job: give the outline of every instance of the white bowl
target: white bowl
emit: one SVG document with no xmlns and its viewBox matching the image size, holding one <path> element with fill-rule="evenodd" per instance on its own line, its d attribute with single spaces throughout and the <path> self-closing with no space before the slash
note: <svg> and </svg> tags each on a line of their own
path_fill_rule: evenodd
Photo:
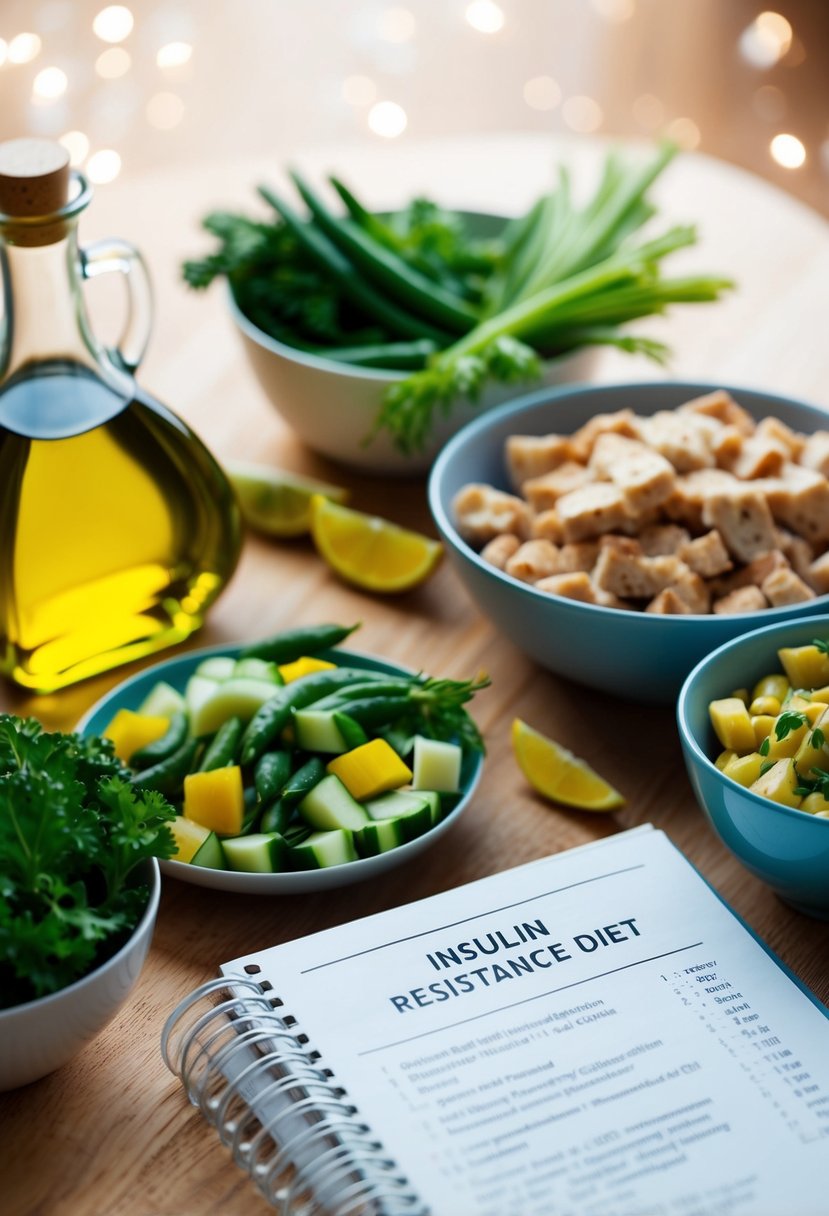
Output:
<svg viewBox="0 0 829 1216">
<path fill-rule="evenodd" d="M 160 873 L 158 863 L 152 860 L 144 864 L 143 879 L 149 884 L 150 894 L 144 914 L 128 940 L 115 955 L 87 975 L 56 993 L 0 1011 L 0 1091 L 10 1090 L 39 1079 L 63 1065 L 106 1025 L 124 1002 L 138 978 L 150 944 L 160 897 Z"/>
</svg>

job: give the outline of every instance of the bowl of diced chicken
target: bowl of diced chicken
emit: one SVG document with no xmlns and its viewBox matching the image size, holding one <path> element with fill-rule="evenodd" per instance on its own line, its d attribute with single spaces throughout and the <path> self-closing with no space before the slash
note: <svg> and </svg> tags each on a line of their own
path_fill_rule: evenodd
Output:
<svg viewBox="0 0 829 1216">
<path fill-rule="evenodd" d="M 544 666 L 575 681 L 631 699 L 661 703 L 672 702 L 689 670 L 712 649 L 758 625 L 827 611 L 829 590 L 829 415 L 820 408 L 770 393 L 705 383 L 653 382 L 546 390 L 521 399 L 473 421 L 448 443 L 434 465 L 429 486 L 430 507 L 454 566 L 481 611 L 521 649 Z"/>
</svg>

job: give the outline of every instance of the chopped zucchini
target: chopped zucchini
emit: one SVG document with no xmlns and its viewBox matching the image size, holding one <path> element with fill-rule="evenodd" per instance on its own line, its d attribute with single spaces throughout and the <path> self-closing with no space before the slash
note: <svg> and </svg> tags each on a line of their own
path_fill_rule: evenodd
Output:
<svg viewBox="0 0 829 1216">
<path fill-rule="evenodd" d="M 177 712 L 185 712 L 186 706 L 184 697 L 168 683 L 161 681 L 156 683 L 139 708 L 138 712 L 143 715 L 172 718 Z"/>
<path fill-rule="evenodd" d="M 335 719 L 340 715 L 332 711 L 318 711 L 311 709 L 296 710 L 292 718 L 295 735 L 295 741 L 298 747 L 306 751 L 339 755 L 349 750 L 349 745 L 346 741 Z"/>
<path fill-rule="evenodd" d="M 358 860 L 357 854 L 351 832 L 346 830 L 331 830 L 312 833 L 302 842 L 292 846 L 289 851 L 290 860 L 295 869 L 321 869 Z"/>
<path fill-rule="evenodd" d="M 251 678 L 268 682 L 274 685 L 281 686 L 284 682 L 277 664 L 259 658 L 248 658 L 237 660 L 233 673 L 233 678 Z"/>
<path fill-rule="evenodd" d="M 259 873 L 274 873 L 282 870 L 285 857 L 285 843 L 281 835 L 275 832 L 254 834 L 224 840 L 221 845 L 229 868 L 236 871 Z"/>
<path fill-rule="evenodd" d="M 227 866 L 222 844 L 215 832 L 211 831 L 190 859 L 191 864 L 212 869 L 226 869 Z"/>
<path fill-rule="evenodd" d="M 459 745 L 415 735 L 414 744 L 413 773 L 412 785 L 416 789 L 425 789 L 451 793 L 459 791 L 462 756 L 462 751 Z"/>
<path fill-rule="evenodd" d="M 324 778 L 303 798 L 298 807 L 301 816 L 313 827 L 322 831 L 337 829 L 358 829 L 369 821 L 369 816 L 362 806 L 353 798 L 344 785 L 336 775 L 330 774 Z"/>
<path fill-rule="evenodd" d="M 229 717 L 236 717 L 247 723 L 253 716 L 274 694 L 277 686 L 268 682 L 246 677 L 234 677 L 219 684 L 213 683 L 210 694 L 201 699 L 197 706 L 191 707 L 191 728 L 195 736 L 211 734 L 218 730 Z"/>
<path fill-rule="evenodd" d="M 407 842 L 403 826 L 404 822 L 403 818 L 374 820 L 353 833 L 355 846 L 360 855 L 364 857 L 379 855 L 398 847 Z"/>
<path fill-rule="evenodd" d="M 234 674 L 237 662 L 232 657 L 216 656 L 203 660 L 195 670 L 195 675 L 200 678 L 208 679 L 218 683 L 231 678 Z"/>
</svg>

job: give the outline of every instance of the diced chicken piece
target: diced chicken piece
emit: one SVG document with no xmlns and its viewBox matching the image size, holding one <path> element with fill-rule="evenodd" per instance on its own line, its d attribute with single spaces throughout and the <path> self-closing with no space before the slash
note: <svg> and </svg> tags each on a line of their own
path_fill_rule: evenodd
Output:
<svg viewBox="0 0 829 1216">
<path fill-rule="evenodd" d="M 704 535 L 688 541 L 679 547 L 677 554 L 689 567 L 693 572 L 706 579 L 713 578 L 726 572 L 733 568 L 733 562 L 718 531 L 714 529 Z"/>
<path fill-rule="evenodd" d="M 771 605 L 775 607 L 803 602 L 815 598 L 815 592 L 792 570 L 778 569 L 769 575 L 761 585 L 761 590 Z"/>
<path fill-rule="evenodd" d="M 560 497 L 587 484 L 593 480 L 593 473 L 585 466 L 572 461 L 566 461 L 554 470 L 540 477 L 532 478 L 524 482 L 521 488 L 522 495 L 527 499 L 534 511 L 540 512 L 554 507 Z"/>
<path fill-rule="evenodd" d="M 636 417 L 631 409 L 623 409 L 614 413 L 595 416 L 575 432 L 572 438 L 573 458 L 586 464 L 591 456 L 595 441 L 601 434 L 614 433 L 633 439 L 639 438 Z"/>
<path fill-rule="evenodd" d="M 815 591 L 820 595 L 829 593 L 829 551 L 822 554 L 811 563 L 808 570 L 808 581 Z"/>
<path fill-rule="evenodd" d="M 753 585 L 736 589 L 720 599 L 714 601 L 712 611 L 717 614 L 734 614 L 764 610 L 768 605 L 767 601 L 759 587 Z"/>
<path fill-rule="evenodd" d="M 536 583 L 541 579 L 560 572 L 559 551 L 557 547 L 545 539 L 534 539 L 526 542 L 507 560 L 505 568 L 506 573 L 525 582 Z"/>
<path fill-rule="evenodd" d="M 684 415 L 678 411 L 660 411 L 650 417 L 641 420 L 641 433 L 648 445 L 670 462 L 677 472 L 684 473 L 715 466 L 716 461 L 713 451 L 713 435 L 716 424 L 709 419 L 689 413 Z"/>
<path fill-rule="evenodd" d="M 520 537 L 528 536 L 530 529 L 530 510 L 522 499 L 483 484 L 471 484 L 462 488 L 455 497 L 452 504 L 453 515 L 459 532 L 471 544 L 479 547 L 503 533 L 512 533 Z"/>
<path fill-rule="evenodd" d="M 527 436 L 517 435 L 508 437 L 506 444 L 506 462 L 511 483 L 515 489 L 520 489 L 525 481 L 542 476 L 574 458 L 571 438 L 554 434 L 544 436 Z"/>
<path fill-rule="evenodd" d="M 605 546 L 600 553 L 592 576 L 597 587 L 625 599 L 650 599 L 666 587 L 676 582 L 683 564 L 677 558 L 670 556 L 649 558 L 627 554 L 612 546 Z"/>
<path fill-rule="evenodd" d="M 778 527 L 776 531 L 777 537 L 777 546 L 783 553 L 798 576 L 808 583 L 809 579 L 809 569 L 815 557 L 815 551 L 809 542 L 784 528 Z"/>
<path fill-rule="evenodd" d="M 647 453 L 651 450 L 642 441 L 614 432 L 607 432 L 597 435 L 587 464 L 596 478 L 609 481 L 614 463 L 624 456 Z"/>
<path fill-rule="evenodd" d="M 630 609 L 634 607 L 630 602 L 626 602 L 619 597 L 597 586 L 593 580 L 593 588 L 595 599 L 595 603 L 601 606 L 617 609 Z"/>
<path fill-rule="evenodd" d="M 555 544 L 561 544 L 564 540 L 563 529 L 556 508 L 550 508 L 534 516 L 531 521 L 530 531 L 532 538 L 545 539 Z"/>
<path fill-rule="evenodd" d="M 817 472 L 797 464 L 786 463 L 779 478 L 767 480 L 762 487 L 775 519 L 812 543 L 821 547 L 829 540 L 829 482 Z"/>
<path fill-rule="evenodd" d="M 609 434 L 599 436 L 595 443 L 589 465 L 597 474 L 614 482 L 622 492 L 630 514 L 638 516 L 662 504 L 671 494 L 674 488 L 676 476 L 673 466 L 668 460 L 648 448 L 645 444 L 616 435 Z"/>
<path fill-rule="evenodd" d="M 759 556 L 732 573 L 713 580 L 710 588 L 715 597 L 725 596 L 735 590 L 751 585 L 759 587 L 768 576 L 778 569 L 790 569 L 789 561 L 780 550 L 775 549 Z"/>
<path fill-rule="evenodd" d="M 717 390 L 709 394 L 693 399 L 679 407 L 679 412 L 696 413 L 717 419 L 722 423 L 735 426 L 746 436 L 753 434 L 755 429 L 754 419 L 747 411 L 737 404 L 726 390 Z"/>
<path fill-rule="evenodd" d="M 670 587 L 666 587 L 647 604 L 645 611 L 651 613 L 670 615 L 684 615 L 691 614 L 692 610 L 687 601 L 677 594 L 675 590 Z"/>
<path fill-rule="evenodd" d="M 619 488 L 610 483 L 597 482 L 563 496 L 558 501 L 556 509 L 561 523 L 565 541 L 570 542 L 583 540 L 616 530 L 628 520 L 624 498 Z"/>
<path fill-rule="evenodd" d="M 721 425 L 719 429 L 712 437 L 711 449 L 718 467 L 730 469 L 733 463 L 738 457 L 747 438 L 739 428 L 731 424 Z"/>
<path fill-rule="evenodd" d="M 694 471 L 678 478 L 674 491 L 663 507 L 665 513 L 669 518 L 685 525 L 695 532 L 703 531 L 702 507 L 707 497 L 713 494 L 736 494 L 740 490 L 741 482 L 730 473 L 722 469 L 714 468 Z"/>
<path fill-rule="evenodd" d="M 793 456 L 795 460 L 799 459 L 801 465 L 818 473 L 829 479 L 829 432 L 821 430 L 814 433 L 807 438 L 798 456 Z"/>
<path fill-rule="evenodd" d="M 745 440 L 730 466 L 730 471 L 739 478 L 745 480 L 752 480 L 763 477 L 773 477 L 780 474 L 789 457 L 788 450 L 781 444 L 774 440 L 763 438 L 758 434 Z"/>
<path fill-rule="evenodd" d="M 481 557 L 500 570 L 504 570 L 507 560 L 517 551 L 521 544 L 520 538 L 510 533 L 505 533 L 494 538 L 485 545 L 481 552 Z"/>
<path fill-rule="evenodd" d="M 599 544 L 595 541 L 584 541 L 580 542 L 564 544 L 559 551 L 560 568 L 561 572 L 591 571 L 596 563 L 599 551 Z"/>
<path fill-rule="evenodd" d="M 693 614 L 705 614 L 710 612 L 711 595 L 709 586 L 699 575 L 680 562 L 681 568 L 672 585 L 677 595 L 685 601 Z"/>
<path fill-rule="evenodd" d="M 787 458 L 796 462 L 800 459 L 806 440 L 805 436 L 793 430 L 777 418 L 767 417 L 758 422 L 755 434 L 759 438 L 771 440 L 784 448 L 787 453 Z M 823 432 L 826 436 L 829 440 L 829 434 Z"/>
<path fill-rule="evenodd" d="M 643 552 L 647 556 L 655 556 L 676 554 L 682 545 L 690 541 L 691 537 L 687 529 L 675 524 L 653 524 L 643 529 L 639 534 L 638 539 Z"/>
<path fill-rule="evenodd" d="M 535 584 L 536 589 L 586 603 L 596 603 L 596 592 L 589 576 L 586 572 L 571 572 L 551 576 L 543 579 Z"/>
<path fill-rule="evenodd" d="M 610 533 L 599 538 L 598 545 L 599 552 L 605 548 L 610 547 L 621 553 L 631 556 L 642 556 L 643 552 L 640 543 L 635 537 Z"/>
<path fill-rule="evenodd" d="M 775 530 L 771 511 L 765 497 L 762 493 L 744 488 L 738 495 L 715 494 L 706 497 L 702 509 L 702 520 L 705 525 L 718 530 L 730 553 L 741 561 L 747 562 L 762 553 L 773 550 L 775 542 Z"/>
</svg>

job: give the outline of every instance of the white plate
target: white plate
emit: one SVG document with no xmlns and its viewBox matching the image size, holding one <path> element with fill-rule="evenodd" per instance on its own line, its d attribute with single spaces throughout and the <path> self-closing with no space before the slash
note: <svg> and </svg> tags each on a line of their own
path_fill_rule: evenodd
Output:
<svg viewBox="0 0 829 1216">
<path fill-rule="evenodd" d="M 479 756 L 471 762 L 460 800 L 447 817 L 425 834 L 386 853 L 325 869 L 271 874 L 254 874 L 211 869 L 173 860 L 160 862 L 163 874 L 203 887 L 247 894 L 287 895 L 293 893 L 318 892 L 374 878 L 412 859 L 434 844 L 453 824 L 468 805 L 480 778 L 484 757 Z M 137 710 L 157 681 L 165 681 L 181 692 L 200 661 L 213 656 L 238 656 L 242 646 L 218 646 L 186 653 L 157 664 L 123 681 L 97 702 L 78 723 L 77 730 L 85 735 L 100 734 L 120 708 Z M 410 670 L 399 665 L 357 652 L 336 649 L 321 656 L 339 664 L 382 671 L 391 674 L 413 674 Z"/>
</svg>

